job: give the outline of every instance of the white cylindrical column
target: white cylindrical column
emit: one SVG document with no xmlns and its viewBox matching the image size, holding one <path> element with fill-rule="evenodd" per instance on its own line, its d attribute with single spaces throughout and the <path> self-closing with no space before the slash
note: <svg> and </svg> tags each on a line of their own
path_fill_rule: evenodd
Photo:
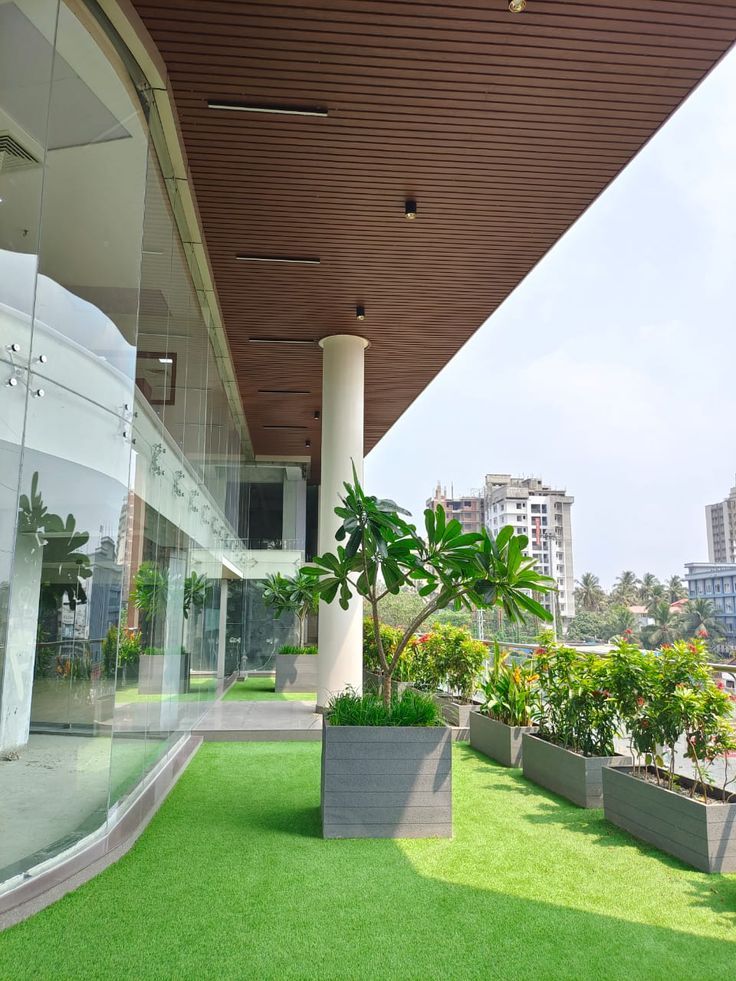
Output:
<svg viewBox="0 0 736 981">
<path fill-rule="evenodd" d="M 353 463 L 360 480 L 363 475 L 364 427 L 364 352 L 369 343 L 359 336 L 335 335 L 323 339 L 319 344 L 323 349 L 323 372 L 321 478 L 319 518 L 319 552 L 334 551 L 336 546 L 335 534 L 341 522 L 334 512 L 344 491 L 343 482 L 352 482 Z M 346 612 L 336 600 L 331 604 L 320 603 L 319 620 L 318 707 L 325 707 L 332 695 L 349 687 L 362 691 L 362 599 L 355 597 Z"/>
</svg>

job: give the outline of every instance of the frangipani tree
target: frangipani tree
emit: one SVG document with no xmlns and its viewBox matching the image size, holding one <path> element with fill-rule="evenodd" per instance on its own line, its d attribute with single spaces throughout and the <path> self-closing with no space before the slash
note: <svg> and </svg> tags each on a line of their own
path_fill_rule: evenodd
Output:
<svg viewBox="0 0 736 981">
<path fill-rule="evenodd" d="M 460 609 L 499 606 L 510 621 L 523 621 L 526 614 L 550 622 L 552 616 L 534 596 L 552 591 L 555 581 L 536 572 L 535 561 L 522 554 L 528 543 L 527 537 L 514 535 L 510 527 L 504 528 L 494 540 L 486 533 L 464 533 L 458 520 L 447 521 L 442 507 L 424 512 L 426 540 L 403 518 L 411 515 L 389 500 L 381 500 L 365 493 L 354 471 L 353 485 L 345 484 L 345 494 L 335 512 L 343 521 L 335 536 L 339 543 L 335 552 L 325 553 L 300 572 L 309 581 L 311 592 L 329 604 L 336 599 L 345 610 L 353 596 L 360 596 L 369 603 L 377 652 L 382 672 L 383 701 L 390 702 L 392 678 L 403 653 L 419 628 L 434 612 L 449 607 Z M 426 602 L 406 628 L 392 655 L 388 656 L 381 641 L 379 608 L 382 599 L 412 584 Z"/>
<path fill-rule="evenodd" d="M 299 623 L 299 644 L 303 647 L 306 637 L 306 625 L 308 616 L 317 610 L 319 596 L 314 587 L 313 579 L 302 571 L 293 577 L 286 577 L 278 572 L 267 577 L 263 591 L 263 599 L 265 604 L 273 609 L 275 617 L 279 618 L 284 611 L 294 613 Z"/>
</svg>

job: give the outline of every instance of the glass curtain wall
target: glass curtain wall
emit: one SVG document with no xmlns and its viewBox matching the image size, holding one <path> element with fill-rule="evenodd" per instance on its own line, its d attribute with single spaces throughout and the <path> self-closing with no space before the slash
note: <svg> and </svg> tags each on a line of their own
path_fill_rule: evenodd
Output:
<svg viewBox="0 0 736 981">
<path fill-rule="evenodd" d="M 178 206 L 174 179 L 153 153 L 150 132 L 159 124 L 152 109 L 143 107 L 135 86 L 109 40 L 85 8 L 47 0 L 0 0 L 0 828 L 0 883 L 39 865 L 100 827 L 212 701 L 228 644 L 219 635 L 223 575 L 239 582 L 245 562 L 239 540 L 241 465 L 246 452 L 218 370 L 208 324 L 190 275 L 174 216 Z"/>
</svg>

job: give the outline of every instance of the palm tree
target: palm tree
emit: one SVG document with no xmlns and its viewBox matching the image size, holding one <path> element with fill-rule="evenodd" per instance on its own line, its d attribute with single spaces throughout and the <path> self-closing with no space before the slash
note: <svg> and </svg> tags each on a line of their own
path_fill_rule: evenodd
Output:
<svg viewBox="0 0 736 981">
<path fill-rule="evenodd" d="M 596 612 L 602 608 L 605 597 L 605 593 L 600 584 L 599 577 L 592 573 L 584 573 L 578 583 L 578 585 L 575 591 L 575 597 L 576 603 L 581 611 Z"/>
<path fill-rule="evenodd" d="M 637 623 L 635 615 L 624 605 L 616 605 L 610 609 L 607 618 L 606 631 L 609 635 L 607 639 L 611 637 L 624 635 L 628 630 L 633 634 L 636 630 Z"/>
<path fill-rule="evenodd" d="M 725 634 L 724 627 L 715 614 L 715 608 L 713 602 L 705 598 L 698 598 L 687 602 L 683 610 L 682 625 L 682 635 L 686 638 L 703 637 L 722 638 Z"/>
<path fill-rule="evenodd" d="M 642 578 L 639 588 L 639 598 L 645 606 L 649 604 L 653 597 L 652 591 L 660 584 L 658 579 L 653 573 L 645 573 Z"/>
<path fill-rule="evenodd" d="M 669 578 L 666 585 L 666 589 L 671 603 L 676 602 L 681 599 L 686 598 L 688 594 L 687 589 L 679 575 L 674 575 Z"/>
<path fill-rule="evenodd" d="M 626 605 L 630 605 L 636 602 L 639 584 L 639 580 L 633 571 L 628 570 L 621 573 L 621 574 L 615 582 L 612 594 L 616 602 Z"/>
<path fill-rule="evenodd" d="M 657 648 L 667 644 L 671 644 L 681 636 L 682 618 L 671 610 L 669 601 L 664 599 L 656 602 L 649 611 L 655 622 L 643 628 L 642 635 L 643 642 L 652 648 Z"/>
</svg>

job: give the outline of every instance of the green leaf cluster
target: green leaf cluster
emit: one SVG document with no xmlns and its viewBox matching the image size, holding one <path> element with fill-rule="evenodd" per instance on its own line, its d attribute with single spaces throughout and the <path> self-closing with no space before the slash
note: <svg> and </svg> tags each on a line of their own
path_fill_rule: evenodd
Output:
<svg viewBox="0 0 736 981">
<path fill-rule="evenodd" d="M 431 727 L 444 725 L 440 712 L 431 697 L 408 689 L 399 696 L 392 698 L 387 702 L 377 693 L 370 692 L 360 695 L 351 691 L 341 693 L 331 698 L 326 711 L 326 718 L 332 726 L 376 726 Z"/>
<path fill-rule="evenodd" d="M 539 719 L 541 708 L 541 699 L 539 687 L 539 677 L 531 664 L 516 664 L 511 661 L 507 652 L 502 652 L 499 644 L 495 641 L 493 662 L 490 670 L 480 686 L 485 700 L 480 712 L 496 720 L 513 727 L 530 727 Z"/>
</svg>

